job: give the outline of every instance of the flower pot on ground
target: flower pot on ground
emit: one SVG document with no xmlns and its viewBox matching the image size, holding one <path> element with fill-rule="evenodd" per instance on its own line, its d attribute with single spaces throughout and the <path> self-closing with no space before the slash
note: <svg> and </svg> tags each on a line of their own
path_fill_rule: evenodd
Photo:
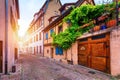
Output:
<svg viewBox="0 0 120 80">
<path fill-rule="evenodd" d="M 94 31 L 99 31 L 100 30 L 100 26 L 98 25 L 93 28 Z"/>
<path fill-rule="evenodd" d="M 107 23 L 107 27 L 115 27 L 117 22 L 116 21 L 115 19 L 111 19 L 113 20 L 109 20 Z"/>
</svg>

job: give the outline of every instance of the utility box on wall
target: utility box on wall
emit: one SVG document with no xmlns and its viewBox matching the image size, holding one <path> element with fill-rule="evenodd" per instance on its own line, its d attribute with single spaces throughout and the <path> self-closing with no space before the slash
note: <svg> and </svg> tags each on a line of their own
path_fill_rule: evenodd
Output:
<svg viewBox="0 0 120 80">
<path fill-rule="evenodd" d="M 16 66 L 14 64 L 12 67 L 12 72 L 15 73 L 16 71 Z"/>
</svg>

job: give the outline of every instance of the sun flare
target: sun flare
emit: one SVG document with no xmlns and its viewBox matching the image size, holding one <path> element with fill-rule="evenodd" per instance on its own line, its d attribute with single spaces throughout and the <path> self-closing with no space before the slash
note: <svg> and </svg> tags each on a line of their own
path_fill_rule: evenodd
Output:
<svg viewBox="0 0 120 80">
<path fill-rule="evenodd" d="M 25 34 L 25 30 L 24 29 L 20 29 L 18 32 L 18 36 L 21 37 L 23 37 Z"/>
</svg>

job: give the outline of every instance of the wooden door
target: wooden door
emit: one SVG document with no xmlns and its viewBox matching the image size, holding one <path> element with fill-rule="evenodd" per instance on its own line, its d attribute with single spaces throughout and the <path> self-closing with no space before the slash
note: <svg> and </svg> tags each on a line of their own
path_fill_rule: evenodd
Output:
<svg viewBox="0 0 120 80">
<path fill-rule="evenodd" d="M 40 55 L 41 53 L 41 45 L 40 47 Z"/>
<path fill-rule="evenodd" d="M 107 47 L 107 43 L 105 42 L 98 42 L 96 43 L 91 44 L 91 60 L 90 64 L 92 64 L 90 66 L 91 68 L 99 70 L 105 72 L 107 71 L 107 50 L 106 52 L 107 48 L 106 45 Z"/>
<path fill-rule="evenodd" d="M 19 49 L 15 48 L 15 60 L 18 59 L 18 50 Z"/>
<path fill-rule="evenodd" d="M 38 55 L 38 46 L 36 46 L 36 50 L 37 49 L 36 51 Z"/>
<path fill-rule="evenodd" d="M 51 48 L 51 58 L 53 58 L 53 48 Z"/>
<path fill-rule="evenodd" d="M 35 51 L 36 51 L 34 46 L 34 54 L 34 56 L 36 52 Z"/>
<path fill-rule="evenodd" d="M 2 48 L 3 50 L 2 46 L 3 47 L 2 41 L 0 41 L 0 73 L 2 73 L 2 69 L 3 63 L 2 64 L 3 58 L 3 53 Z"/>
<path fill-rule="evenodd" d="M 103 35 L 94 36 L 87 39 L 84 39 L 79 42 L 78 49 L 78 64 L 86 66 L 97 70 L 105 72 L 110 73 L 110 55 L 109 40 L 109 35 L 107 35 L 103 34 Z"/>
<path fill-rule="evenodd" d="M 88 54 L 89 56 L 88 51 L 88 44 L 81 44 L 79 45 L 78 58 L 78 62 L 79 64 L 84 66 L 88 66 Z"/>
</svg>

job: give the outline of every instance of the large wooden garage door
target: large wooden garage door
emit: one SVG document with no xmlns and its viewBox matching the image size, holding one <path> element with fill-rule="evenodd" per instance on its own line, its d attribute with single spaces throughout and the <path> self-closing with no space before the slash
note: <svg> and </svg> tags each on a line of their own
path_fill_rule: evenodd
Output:
<svg viewBox="0 0 120 80">
<path fill-rule="evenodd" d="M 2 73 L 2 60 L 3 56 L 2 49 L 2 41 L 0 41 L 0 73 Z"/>
<path fill-rule="evenodd" d="M 109 68 L 110 64 L 110 60 L 109 45 L 109 35 L 107 34 L 101 34 L 103 35 L 94 36 L 89 38 L 83 39 L 85 40 L 80 40 L 78 52 L 78 63 L 81 65 L 85 66 L 98 70 L 109 73 L 110 71 L 110 66 Z"/>
</svg>

